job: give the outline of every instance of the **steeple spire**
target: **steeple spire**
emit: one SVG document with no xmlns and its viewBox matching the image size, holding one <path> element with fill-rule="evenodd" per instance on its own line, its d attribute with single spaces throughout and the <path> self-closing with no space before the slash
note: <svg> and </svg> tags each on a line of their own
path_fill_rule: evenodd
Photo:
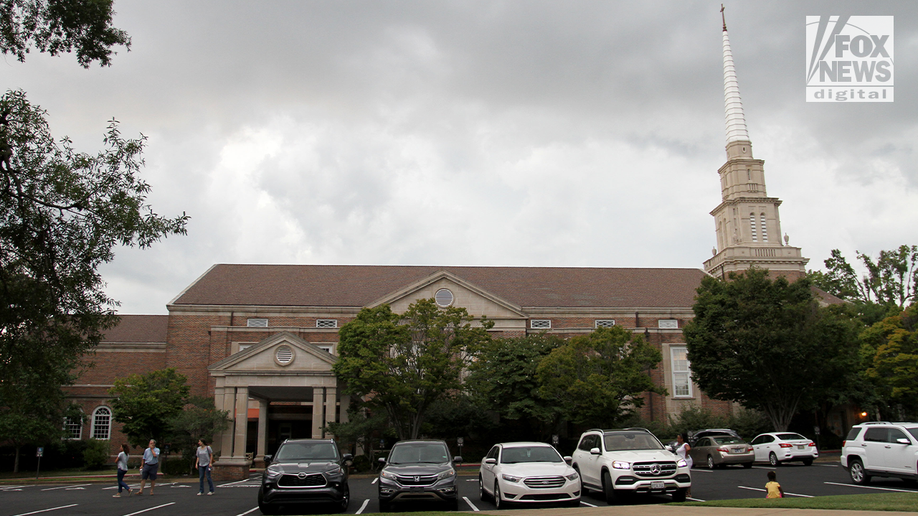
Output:
<svg viewBox="0 0 918 516">
<path fill-rule="evenodd" d="M 725 118 L 726 128 L 726 145 L 738 141 L 750 141 L 748 133 L 733 60 L 724 13 L 723 3 L 721 9 L 723 24 L 723 55 L 724 77 Z"/>
</svg>

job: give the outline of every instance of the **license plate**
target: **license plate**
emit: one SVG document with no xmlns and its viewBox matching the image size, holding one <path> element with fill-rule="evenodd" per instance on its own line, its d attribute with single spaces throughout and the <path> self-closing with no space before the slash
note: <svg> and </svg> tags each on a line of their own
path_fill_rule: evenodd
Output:
<svg viewBox="0 0 918 516">
<path fill-rule="evenodd" d="M 654 490 L 663 490 L 665 485 L 663 481 L 653 481 L 651 484 L 651 489 Z"/>
<path fill-rule="evenodd" d="M 798 445 L 797 448 L 800 450 L 802 450 L 806 448 L 802 445 Z"/>
</svg>

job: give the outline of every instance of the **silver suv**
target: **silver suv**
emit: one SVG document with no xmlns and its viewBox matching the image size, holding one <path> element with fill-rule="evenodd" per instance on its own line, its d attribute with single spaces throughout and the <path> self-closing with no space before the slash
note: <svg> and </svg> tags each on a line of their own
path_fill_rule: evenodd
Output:
<svg viewBox="0 0 918 516">
<path fill-rule="evenodd" d="M 651 432 L 642 428 L 628 428 L 617 430 L 605 430 L 595 429 L 584 432 L 572 457 L 572 465 L 581 476 L 583 491 L 592 490 L 602 492 L 609 503 L 637 494 L 671 494 L 673 501 L 685 501 L 687 492 L 691 486 L 691 474 L 687 463 L 677 455 L 667 450 Z"/>
<path fill-rule="evenodd" d="M 869 422 L 856 425 L 850 430 L 842 446 L 841 465 L 847 469 L 854 484 L 868 484 L 872 476 L 893 477 L 911 480 L 918 480 L 918 424 L 914 422 Z"/>
</svg>

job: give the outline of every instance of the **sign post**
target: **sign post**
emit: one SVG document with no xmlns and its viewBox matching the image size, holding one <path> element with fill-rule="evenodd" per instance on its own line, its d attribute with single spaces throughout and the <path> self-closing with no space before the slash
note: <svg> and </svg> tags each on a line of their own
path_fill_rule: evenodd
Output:
<svg viewBox="0 0 918 516">
<path fill-rule="evenodd" d="M 40 460 L 43 454 L 43 447 L 37 447 L 36 454 L 37 459 L 36 476 L 36 480 L 40 479 L 39 478 L 40 464 Z"/>
</svg>

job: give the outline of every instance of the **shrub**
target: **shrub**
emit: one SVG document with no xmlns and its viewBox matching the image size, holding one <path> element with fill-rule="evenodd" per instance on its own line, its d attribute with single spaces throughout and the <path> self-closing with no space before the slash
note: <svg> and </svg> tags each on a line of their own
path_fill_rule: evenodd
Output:
<svg viewBox="0 0 918 516">
<path fill-rule="evenodd" d="M 189 475 L 194 464 L 193 460 L 179 456 L 177 457 L 171 457 L 165 460 L 163 460 L 158 470 L 164 474 L 180 476 Z"/>
<path fill-rule="evenodd" d="M 371 466 L 370 460 L 368 456 L 364 455 L 359 455 L 354 457 L 352 466 L 356 472 L 360 472 L 369 471 Z"/>
<path fill-rule="evenodd" d="M 110 442 L 106 440 L 88 439 L 86 443 L 86 447 L 83 451 L 83 457 L 84 467 L 89 470 L 95 470 L 102 469 L 110 460 Z"/>
</svg>

